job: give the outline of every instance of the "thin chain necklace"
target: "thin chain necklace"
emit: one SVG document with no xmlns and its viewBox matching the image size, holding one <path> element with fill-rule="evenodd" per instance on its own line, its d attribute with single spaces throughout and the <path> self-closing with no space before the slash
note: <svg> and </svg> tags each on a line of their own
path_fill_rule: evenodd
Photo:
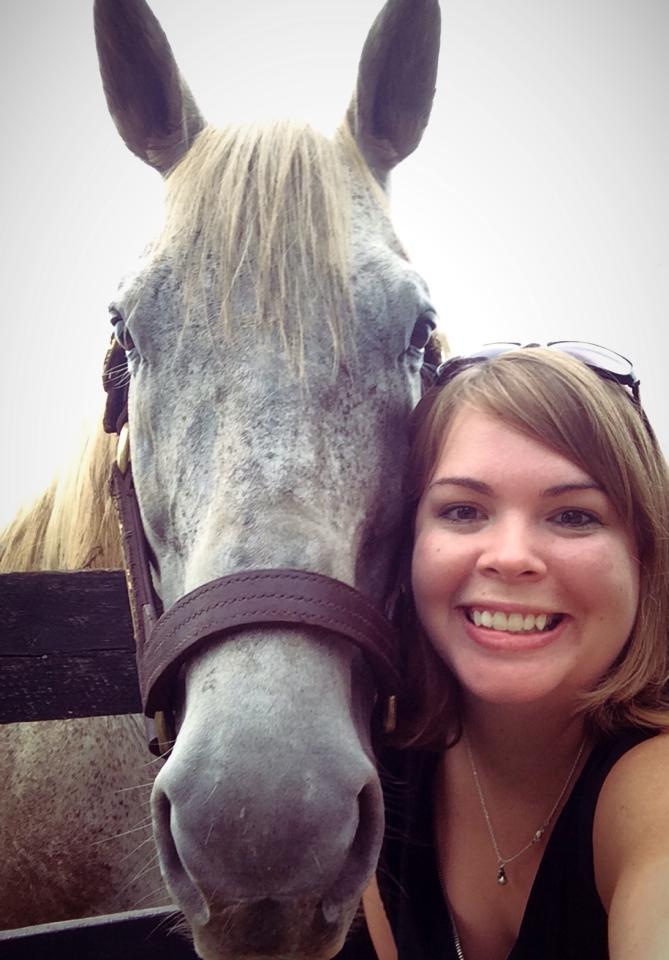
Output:
<svg viewBox="0 0 669 960">
<path fill-rule="evenodd" d="M 521 856 L 534 845 L 541 842 L 548 826 L 557 810 L 572 779 L 582 755 L 585 745 L 585 738 L 581 743 L 577 754 L 555 802 L 547 816 L 533 834 L 530 840 L 517 852 L 509 857 L 502 857 L 493 829 L 491 819 L 481 786 L 478 772 L 474 760 L 468 736 L 465 732 L 463 736 L 474 780 L 480 803 L 497 861 L 497 883 L 502 886 L 508 883 L 505 867 Z"/>
</svg>

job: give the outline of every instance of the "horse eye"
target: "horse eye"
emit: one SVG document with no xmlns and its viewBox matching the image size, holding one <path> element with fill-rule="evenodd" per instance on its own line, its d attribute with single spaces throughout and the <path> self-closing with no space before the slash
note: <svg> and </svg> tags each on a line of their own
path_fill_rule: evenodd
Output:
<svg viewBox="0 0 669 960">
<path fill-rule="evenodd" d="M 418 317 L 414 326 L 410 341 L 410 346 L 416 349 L 423 350 L 426 346 L 432 334 L 436 328 L 437 322 L 436 313 L 432 310 L 427 310 Z"/>
<path fill-rule="evenodd" d="M 126 352 L 129 352 L 134 349 L 134 343 L 128 331 L 124 321 L 119 317 L 114 323 L 114 331 L 115 339 Z"/>
</svg>

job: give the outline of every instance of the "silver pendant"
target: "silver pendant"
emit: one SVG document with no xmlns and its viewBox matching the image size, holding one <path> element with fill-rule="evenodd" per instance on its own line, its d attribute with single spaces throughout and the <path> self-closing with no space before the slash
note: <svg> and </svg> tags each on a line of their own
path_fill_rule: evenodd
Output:
<svg viewBox="0 0 669 960">
<path fill-rule="evenodd" d="M 504 865 L 500 864 L 498 871 L 496 880 L 499 885 L 507 885 L 508 881 L 506 874 Z"/>
</svg>

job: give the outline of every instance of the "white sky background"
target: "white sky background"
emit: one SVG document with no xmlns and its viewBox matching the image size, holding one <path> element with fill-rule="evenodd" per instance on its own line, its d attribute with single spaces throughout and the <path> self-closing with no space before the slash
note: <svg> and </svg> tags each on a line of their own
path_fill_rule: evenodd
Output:
<svg viewBox="0 0 669 960">
<path fill-rule="evenodd" d="M 454 351 L 468 350 L 487 340 L 585 339 L 606 344 L 633 358 L 642 382 L 642 399 L 669 452 L 669 413 L 665 385 L 668 365 L 669 243 L 669 3 L 665 0 L 443 0 L 442 58 L 432 122 L 418 152 L 397 170 L 392 205 L 399 234 L 427 280 Z M 91 0 L 0 0 L 0 63 L 3 129 L 0 282 L 4 327 L 0 417 L 4 454 L 0 462 L 0 524 L 47 483 L 56 467 L 75 455 L 83 421 L 98 418 L 102 403 L 99 372 L 108 337 L 107 302 L 160 221 L 162 190 L 160 177 L 126 151 L 107 114 L 95 63 Z M 215 122 L 281 115 L 305 117 L 331 130 L 344 113 L 354 86 L 359 52 L 382 0 L 154 0 L 154 9 L 165 28 L 183 72 L 206 117 Z"/>
</svg>

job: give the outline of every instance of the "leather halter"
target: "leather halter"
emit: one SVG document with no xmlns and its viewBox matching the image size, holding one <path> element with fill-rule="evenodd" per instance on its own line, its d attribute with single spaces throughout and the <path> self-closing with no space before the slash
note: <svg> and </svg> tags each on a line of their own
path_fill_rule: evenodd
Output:
<svg viewBox="0 0 669 960">
<path fill-rule="evenodd" d="M 315 572 L 288 569 L 246 570 L 213 580 L 185 595 L 165 612 L 153 587 L 148 546 L 135 493 L 129 449 L 127 414 L 127 375 L 125 371 L 125 350 L 113 339 L 104 361 L 103 384 L 108 395 L 103 428 L 119 435 L 117 459 L 112 467 L 110 485 L 119 520 L 129 601 L 133 625 L 140 692 L 147 723 L 150 750 L 160 756 L 168 753 L 176 737 L 173 699 L 178 672 L 189 657 L 213 640 L 226 639 L 241 629 L 259 625 L 288 626 L 304 625 L 341 636 L 361 649 L 373 673 L 379 695 L 384 701 L 383 729 L 387 734 L 395 728 L 396 697 L 400 688 L 399 636 L 392 625 L 371 601 L 350 585 Z"/>
</svg>

